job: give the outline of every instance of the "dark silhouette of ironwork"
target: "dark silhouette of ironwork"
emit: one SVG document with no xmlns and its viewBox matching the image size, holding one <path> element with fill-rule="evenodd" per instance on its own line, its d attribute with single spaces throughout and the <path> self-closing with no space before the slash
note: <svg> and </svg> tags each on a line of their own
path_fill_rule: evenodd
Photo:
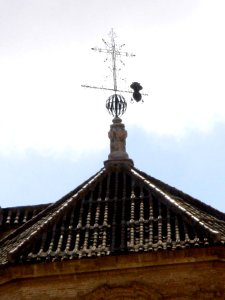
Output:
<svg viewBox="0 0 225 300">
<path fill-rule="evenodd" d="M 141 85 L 139 85 L 141 84 L 137 82 L 133 82 L 130 86 L 130 88 L 132 88 L 134 92 L 133 93 L 133 99 L 138 102 L 142 99 L 142 94 L 141 96 L 140 90 L 142 90 L 143 89 Z"/>
<path fill-rule="evenodd" d="M 114 94 L 115 95 L 111 95 L 106 102 L 106 107 L 109 113 L 115 117 L 117 117 L 121 116 L 125 113 L 127 106 L 126 100 L 125 99 L 122 95 Z"/>
</svg>

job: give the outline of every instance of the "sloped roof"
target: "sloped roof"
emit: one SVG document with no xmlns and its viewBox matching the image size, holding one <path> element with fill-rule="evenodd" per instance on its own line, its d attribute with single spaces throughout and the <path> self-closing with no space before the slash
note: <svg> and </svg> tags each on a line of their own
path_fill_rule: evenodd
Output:
<svg viewBox="0 0 225 300">
<path fill-rule="evenodd" d="M 216 245 L 225 245 L 225 215 L 222 213 L 178 190 L 146 174 L 131 166 L 120 164 L 112 164 L 102 169 L 96 174 L 77 188 L 55 203 L 50 205 L 12 233 L 0 241 L 0 264 L 4 265 L 12 263 L 19 263 L 63 260 L 133 252 L 152 251 L 168 251 L 191 247 L 206 247 Z"/>
<path fill-rule="evenodd" d="M 15 207 L 1 208 L 0 206 L 0 239 L 1 239 L 3 235 L 14 230 L 20 226 L 28 221 L 45 208 L 50 204 L 43 204 L 41 205 L 25 206 Z"/>
</svg>

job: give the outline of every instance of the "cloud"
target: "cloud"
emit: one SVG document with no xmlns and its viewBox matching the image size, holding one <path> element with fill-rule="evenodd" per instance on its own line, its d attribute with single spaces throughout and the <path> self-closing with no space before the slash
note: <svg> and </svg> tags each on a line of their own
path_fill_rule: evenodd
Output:
<svg viewBox="0 0 225 300">
<path fill-rule="evenodd" d="M 0 57 L 0 80 L 2 87 L 0 91 L 0 154 L 24 153 L 29 150 L 34 150 L 44 155 L 70 155 L 78 159 L 84 152 L 88 153 L 104 149 L 109 146 L 107 134 L 111 118 L 105 111 L 105 101 L 110 94 L 99 90 L 91 90 L 80 88 L 81 84 L 111 86 L 111 79 L 105 79 L 107 68 L 103 61 L 105 56 L 100 53 L 92 53 L 90 49 L 94 45 L 105 46 L 101 43 L 102 31 L 96 32 L 94 37 L 88 37 L 88 30 L 83 37 L 78 32 L 67 32 L 67 38 L 49 43 L 41 26 L 43 37 L 43 43 L 32 48 L 33 38 L 30 45 L 23 44 L 17 54 L 10 48 L 9 54 L 3 51 Z M 124 72 L 128 82 L 120 87 L 127 89 L 132 81 L 140 81 L 149 97 L 144 97 L 144 104 L 128 104 L 128 109 L 123 121 L 129 126 L 139 126 L 148 132 L 158 135 L 183 136 L 191 130 L 207 132 L 213 128 L 216 123 L 225 121 L 224 89 L 225 75 L 225 42 L 222 38 L 225 21 L 222 13 L 224 6 L 223 1 L 200 1 L 198 6 L 189 10 L 189 14 L 174 21 L 167 19 L 167 23 L 159 22 L 146 24 L 146 18 L 142 25 L 137 26 L 136 32 L 133 25 L 132 33 L 122 27 L 121 31 L 126 44 L 126 50 L 137 53 L 137 57 L 126 62 Z M 127 102 L 131 96 L 126 95 Z M 121 32 L 117 31 L 118 39 Z"/>
<path fill-rule="evenodd" d="M 223 16 L 221 12 L 225 5 L 221 2 L 217 7 L 214 2 L 207 1 L 205 5 L 203 3 L 189 18 L 179 22 L 179 24 L 172 24 L 160 27 L 147 36 L 142 35 L 139 39 L 147 41 L 142 52 L 144 59 L 143 61 L 139 60 L 139 65 L 143 66 L 140 73 L 143 81 L 143 85 L 150 91 L 149 97 L 145 99 L 144 109 L 142 108 L 132 107 L 132 119 L 137 120 L 137 123 L 148 131 L 153 133 L 175 135 L 185 134 L 186 131 L 191 130 L 209 131 L 218 122 L 225 122 L 225 92 L 223 87 L 225 78 L 225 59 L 224 55 L 225 47 L 225 41 L 221 38 L 225 24 Z M 141 47 L 137 50 L 141 53 Z"/>
<path fill-rule="evenodd" d="M 78 75 L 82 73 L 83 66 L 78 55 L 77 58 L 71 50 L 66 52 L 62 49 L 56 53 L 49 51 L 41 53 L 32 52 L 23 57 L 15 57 L 12 59 L 5 59 L 1 61 L 2 70 L 0 79 L 2 83 L 0 106 L 0 146 L 2 152 L 13 152 L 16 150 L 23 152 L 29 149 L 36 149 L 38 152 L 45 153 L 69 151 L 73 151 L 77 154 L 81 153 L 92 144 L 96 150 L 101 149 L 103 145 L 101 137 L 101 129 L 98 137 L 94 132 L 98 131 L 101 126 L 102 119 L 99 118 L 98 114 L 103 114 L 101 108 L 98 108 L 98 101 L 91 99 L 85 99 L 85 92 L 80 88 L 81 80 Z M 96 138 L 100 140 L 96 143 Z M 95 96 L 96 100 L 96 92 L 94 91 Z"/>
</svg>

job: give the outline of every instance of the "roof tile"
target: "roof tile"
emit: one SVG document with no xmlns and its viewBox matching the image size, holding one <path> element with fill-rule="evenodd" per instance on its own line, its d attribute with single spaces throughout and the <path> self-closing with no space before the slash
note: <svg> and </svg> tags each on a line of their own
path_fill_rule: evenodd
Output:
<svg viewBox="0 0 225 300">
<path fill-rule="evenodd" d="M 11 263 L 51 261 L 116 254 L 145 251 L 166 251 L 194 247 L 205 247 L 217 244 L 224 245 L 225 241 L 225 219 L 223 214 L 203 204 L 199 201 L 151 177 L 136 169 L 118 165 L 102 169 L 95 175 L 76 189 L 55 203 L 47 207 L 41 212 L 0 242 L 1 249 L 0 260 L 2 265 Z"/>
</svg>

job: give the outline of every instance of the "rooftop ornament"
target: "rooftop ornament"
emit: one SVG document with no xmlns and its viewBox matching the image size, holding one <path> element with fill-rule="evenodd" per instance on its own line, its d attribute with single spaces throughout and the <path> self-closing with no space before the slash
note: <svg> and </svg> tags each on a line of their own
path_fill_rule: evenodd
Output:
<svg viewBox="0 0 225 300">
<path fill-rule="evenodd" d="M 142 90 L 143 89 L 141 85 L 137 82 L 133 82 L 130 86 L 130 88 L 132 88 L 134 92 L 133 93 L 133 100 L 136 100 L 134 101 L 139 102 L 141 99 L 142 101 L 142 96 L 140 92 L 140 90 Z"/>
<path fill-rule="evenodd" d="M 108 159 L 105 163 L 105 166 L 109 166 L 121 164 L 125 164 L 129 166 L 133 166 L 133 161 L 131 160 L 126 152 L 126 142 L 127 132 L 125 129 L 125 127 L 120 118 L 125 112 L 127 107 L 127 103 L 125 99 L 120 93 L 133 93 L 131 100 L 138 102 L 142 100 L 142 95 L 139 91 L 143 89 L 139 82 L 133 82 L 130 86 L 131 90 L 119 90 L 117 84 L 118 73 L 121 69 L 117 67 L 119 63 L 125 64 L 121 59 L 121 57 L 134 57 L 134 54 L 122 51 L 122 49 L 125 45 L 118 46 L 115 41 L 116 36 L 112 28 L 109 34 L 110 36 L 110 42 L 107 42 L 103 39 L 102 39 L 105 45 L 105 48 L 100 48 L 96 47 L 91 49 L 103 53 L 104 53 L 110 57 L 111 64 L 110 69 L 112 73 L 113 84 L 113 88 L 102 87 L 83 85 L 81 86 L 84 87 L 105 90 L 114 92 L 106 101 L 106 108 L 110 114 L 114 117 L 113 122 L 110 127 L 110 130 L 108 134 L 110 141 L 110 153 Z M 108 57 L 104 60 L 107 61 Z"/>
<path fill-rule="evenodd" d="M 121 58 L 122 57 L 134 57 L 134 54 L 123 51 L 121 50 L 126 44 L 117 45 L 115 41 L 116 36 L 112 28 L 109 34 L 110 38 L 110 42 L 106 42 L 103 38 L 102 40 L 105 45 L 105 48 L 101 48 L 97 47 L 91 48 L 92 50 L 100 52 L 110 56 L 111 65 L 110 69 L 112 72 L 113 88 L 102 87 L 83 85 L 81 86 L 84 87 L 98 89 L 112 91 L 115 93 L 109 97 L 106 101 L 106 107 L 109 113 L 116 118 L 123 115 L 125 112 L 127 107 L 127 103 L 124 97 L 120 93 L 133 93 L 131 100 L 138 102 L 142 100 L 142 95 L 148 95 L 146 94 L 141 94 L 139 90 L 142 90 L 142 86 L 138 82 L 134 82 L 129 86 L 134 91 L 128 90 L 119 90 L 117 83 L 118 74 L 120 70 L 118 67 L 118 63 L 125 65 Z M 108 56 L 105 60 L 106 61 L 108 60 Z"/>
<path fill-rule="evenodd" d="M 114 94 L 109 97 L 106 102 L 106 107 L 109 113 L 115 117 L 118 118 L 116 117 L 122 116 L 125 112 L 127 107 L 127 103 L 125 99 L 122 95 Z"/>
</svg>

